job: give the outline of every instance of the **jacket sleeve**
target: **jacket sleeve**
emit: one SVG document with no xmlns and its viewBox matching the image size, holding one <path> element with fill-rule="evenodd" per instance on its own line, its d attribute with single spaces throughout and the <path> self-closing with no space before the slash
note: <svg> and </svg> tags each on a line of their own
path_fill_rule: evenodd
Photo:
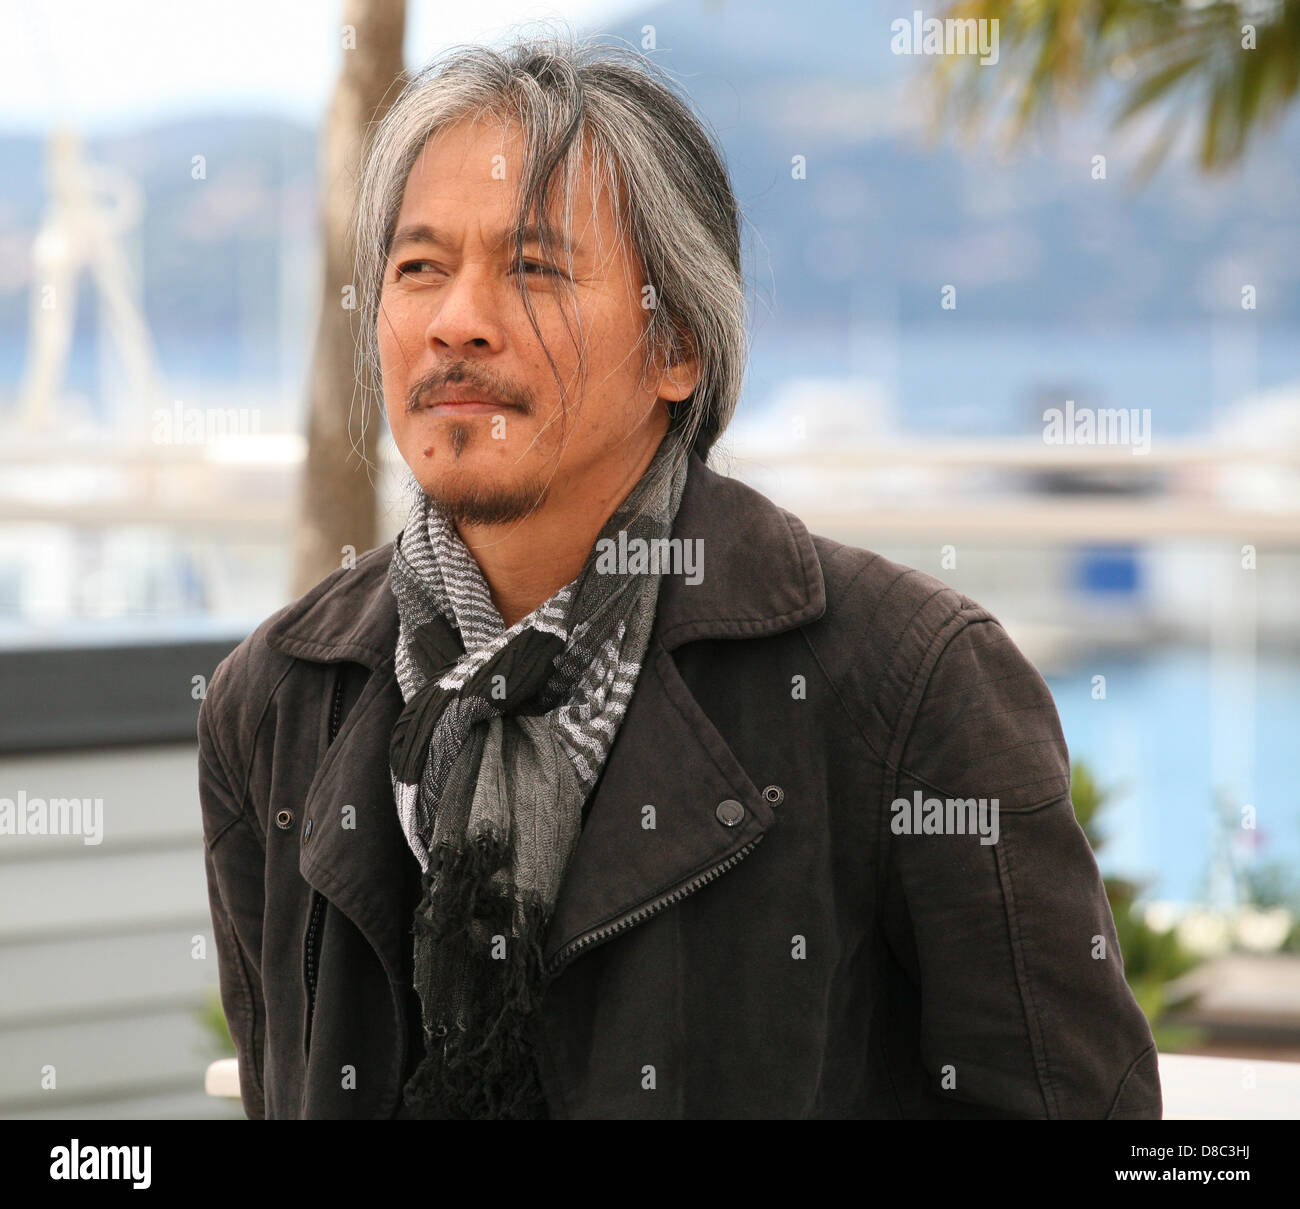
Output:
<svg viewBox="0 0 1300 1209">
<path fill-rule="evenodd" d="M 919 980 L 921 1059 L 937 1093 L 963 1115 L 1034 1118 L 1160 1119 L 1162 1109 L 1156 1050 L 1151 1030 L 1126 981 L 1113 918 L 1095 858 L 1074 813 L 1069 794 L 1069 755 L 1049 688 L 995 619 L 979 609 L 963 611 L 940 629 L 913 677 L 893 801 L 889 803 L 890 876 L 909 927 L 907 963 Z M 977 834 L 956 834 L 958 815 L 977 820 Z M 938 802 L 943 802 L 943 829 L 933 826 Z"/>
<path fill-rule="evenodd" d="M 264 1119 L 263 1052 L 265 1033 L 265 1010 L 261 973 L 261 952 L 264 893 L 265 844 L 254 815 L 244 807 L 242 786 L 244 769 L 230 760 L 222 745 L 223 725 L 223 704 L 233 655 L 217 667 L 200 710 L 198 726 L 199 793 L 204 825 L 206 875 L 218 962 L 221 1000 L 236 1051 L 242 1103 L 249 1119 Z"/>
</svg>

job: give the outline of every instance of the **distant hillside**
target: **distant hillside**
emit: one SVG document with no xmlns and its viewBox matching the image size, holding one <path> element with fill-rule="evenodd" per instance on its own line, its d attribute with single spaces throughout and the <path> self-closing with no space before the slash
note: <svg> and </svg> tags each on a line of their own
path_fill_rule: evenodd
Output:
<svg viewBox="0 0 1300 1209">
<path fill-rule="evenodd" d="M 747 244 L 747 260 L 761 312 L 794 328 L 843 317 L 851 305 L 895 312 L 903 323 L 938 322 L 940 286 L 956 284 L 963 318 L 1009 324 L 1161 324 L 1233 308 L 1241 283 L 1258 287 L 1261 319 L 1300 320 L 1300 117 L 1263 142 L 1240 174 L 1215 184 L 1184 168 L 1167 169 L 1135 199 L 1124 186 L 1127 170 L 1100 114 L 1067 124 L 1049 150 L 1002 166 L 988 149 L 961 154 L 921 142 L 903 86 L 927 61 L 891 54 L 885 6 L 835 0 L 790 5 L 787 0 L 728 0 L 724 5 L 664 2 L 605 30 L 640 46 L 643 25 L 654 25 L 658 58 L 680 80 L 720 133 L 743 207 L 760 238 Z M 129 169 L 143 188 L 147 218 L 137 246 L 148 315 L 166 367 L 206 377 L 292 377 L 283 360 L 306 344 L 315 297 L 316 132 L 276 118 L 213 116 L 205 121 L 159 122 L 128 136 L 89 140 L 91 156 Z M 0 174 L 7 183 L 0 218 L 0 309 L 2 388 L 11 393 L 26 327 L 29 243 L 44 199 L 42 148 L 35 139 L 0 138 Z M 1111 154 L 1109 182 L 1089 179 L 1090 156 Z M 790 179 L 793 155 L 807 157 L 807 180 Z M 207 180 L 191 179 L 191 159 L 206 156 Z M 80 373 L 93 356 L 79 336 Z M 89 321 L 90 291 L 81 298 L 81 315 Z"/>
</svg>

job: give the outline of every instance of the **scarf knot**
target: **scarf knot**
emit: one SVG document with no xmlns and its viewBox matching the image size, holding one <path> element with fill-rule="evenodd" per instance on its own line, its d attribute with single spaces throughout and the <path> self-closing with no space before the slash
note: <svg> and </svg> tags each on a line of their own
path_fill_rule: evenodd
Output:
<svg viewBox="0 0 1300 1209">
<path fill-rule="evenodd" d="M 428 753 L 423 743 L 433 731 L 442 712 L 452 700 L 476 698 L 489 701 L 496 713 L 502 716 L 544 713 L 544 691 L 552 673 L 554 660 L 564 650 L 564 643 L 555 635 L 529 628 L 503 647 L 458 690 L 444 688 L 439 681 L 464 656 L 463 648 L 453 629 L 440 615 L 418 627 L 414 635 L 414 656 L 429 678 L 406 704 L 394 727 L 390 751 L 391 772 L 398 782 L 412 783 L 418 780 Z"/>
</svg>

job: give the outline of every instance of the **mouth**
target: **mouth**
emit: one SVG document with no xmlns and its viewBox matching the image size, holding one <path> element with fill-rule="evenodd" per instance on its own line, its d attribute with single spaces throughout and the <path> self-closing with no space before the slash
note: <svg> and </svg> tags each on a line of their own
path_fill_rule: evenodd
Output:
<svg viewBox="0 0 1300 1209">
<path fill-rule="evenodd" d="M 463 400 L 445 400 L 417 407 L 418 412 L 430 414 L 435 417 L 442 416 L 497 415 L 514 409 L 511 405 L 476 399 L 465 399 Z"/>
</svg>

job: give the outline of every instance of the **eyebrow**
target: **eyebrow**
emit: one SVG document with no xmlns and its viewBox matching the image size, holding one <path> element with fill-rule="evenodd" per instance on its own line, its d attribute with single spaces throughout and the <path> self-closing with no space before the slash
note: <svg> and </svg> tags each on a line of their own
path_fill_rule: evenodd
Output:
<svg viewBox="0 0 1300 1209">
<path fill-rule="evenodd" d="M 427 223 L 414 223 L 399 228 L 395 233 L 390 245 L 389 254 L 394 255 L 403 247 L 409 244 L 425 243 L 441 246 L 449 246 L 450 242 L 438 229 Z M 536 223 L 523 226 L 522 235 L 525 243 L 541 244 L 544 233 L 552 245 L 557 245 L 566 255 L 573 256 L 577 250 L 571 243 L 565 233 L 550 225 L 540 227 Z M 520 229 L 516 228 L 502 235 L 495 246 L 500 246 L 506 239 L 518 234 Z"/>
</svg>

